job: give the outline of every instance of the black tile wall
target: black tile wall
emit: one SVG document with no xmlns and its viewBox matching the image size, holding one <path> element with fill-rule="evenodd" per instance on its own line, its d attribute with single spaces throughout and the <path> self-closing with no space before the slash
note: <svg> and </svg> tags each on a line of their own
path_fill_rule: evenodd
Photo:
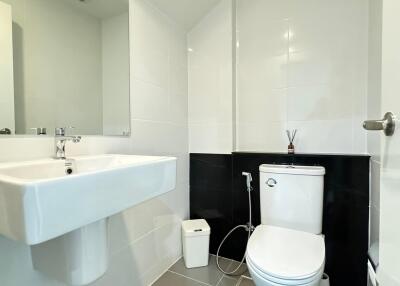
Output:
<svg viewBox="0 0 400 286">
<path fill-rule="evenodd" d="M 232 155 L 198 154 L 191 154 L 190 157 L 190 209 L 193 210 L 190 215 L 192 219 L 203 218 L 207 220 L 212 230 L 212 234 L 210 238 L 210 253 L 216 253 L 219 242 L 223 239 L 224 235 L 229 231 L 233 223 L 233 198 L 231 194 L 232 186 L 231 187 L 232 177 Z M 224 256 L 229 257 L 229 253 L 223 252 Z"/>
<path fill-rule="evenodd" d="M 324 192 L 323 232 L 325 236 L 326 250 L 326 272 L 331 276 L 331 286 L 365 286 L 367 282 L 368 223 L 369 185 L 369 156 L 359 155 L 345 155 L 297 154 L 293 155 L 273 153 L 236 153 L 230 154 L 190 154 L 190 212 L 191 218 L 205 218 L 211 226 L 210 252 L 215 254 L 222 239 L 231 228 L 238 224 L 245 224 L 248 220 L 248 201 L 245 189 L 245 178 L 240 174 L 244 171 L 252 172 L 253 180 L 252 204 L 253 208 L 253 225 L 260 225 L 259 184 L 259 165 L 266 163 L 271 164 L 284 164 L 317 165 L 324 166 L 326 170 Z M 240 260 L 245 250 L 246 240 L 246 232 L 239 229 L 229 238 L 221 251 L 222 255 L 229 258 Z"/>
</svg>

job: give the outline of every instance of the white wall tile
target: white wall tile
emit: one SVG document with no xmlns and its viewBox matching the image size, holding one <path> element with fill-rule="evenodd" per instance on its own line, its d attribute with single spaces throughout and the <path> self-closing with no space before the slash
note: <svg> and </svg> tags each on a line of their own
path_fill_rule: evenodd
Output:
<svg viewBox="0 0 400 286">
<path fill-rule="evenodd" d="M 249 93 L 246 97 L 238 97 L 237 102 L 238 122 L 242 124 L 255 124 L 259 125 L 263 123 L 264 125 L 270 122 L 286 121 L 288 116 L 287 111 L 287 100 L 289 100 L 287 95 L 288 91 L 287 89 L 269 89 L 267 90 L 260 88 Z"/>
<path fill-rule="evenodd" d="M 288 88 L 287 111 L 288 120 L 332 120 L 348 118 L 351 119 L 353 114 L 353 108 L 352 104 L 347 104 L 349 98 L 352 98 L 352 94 L 350 90 L 344 86 L 316 85 L 300 86 Z"/>
<path fill-rule="evenodd" d="M 12 286 L 27 285 L 50 286 L 67 286 L 64 284 L 53 280 L 46 277 L 40 273 L 33 270 L 32 266 L 30 248 L 22 243 L 10 240 L 0 235 L 0 269 L 1 285 Z"/>
<path fill-rule="evenodd" d="M 227 148 L 232 145 L 232 123 L 225 124 L 221 124 L 212 122 L 211 123 L 205 122 L 207 123 L 193 123 L 189 124 L 190 151 L 190 153 L 231 153 L 233 148 Z"/>
<path fill-rule="evenodd" d="M 98 286 L 103 286 L 116 285 L 120 286 L 137 285 L 141 286 L 144 285 L 142 278 L 138 275 L 139 271 L 136 266 L 135 260 L 131 253 L 129 248 L 125 248 L 114 255 L 110 256 L 109 261 L 109 266 L 105 275 L 98 280 L 93 283 L 93 285 Z"/>
<path fill-rule="evenodd" d="M 187 124 L 188 116 L 188 105 L 187 92 L 181 93 L 172 93 L 171 91 L 169 99 L 169 111 L 170 121 L 175 124 L 185 125 Z"/>
<path fill-rule="evenodd" d="M 381 108 L 381 75 L 382 67 L 381 69 L 382 61 L 382 1 L 370 0 L 369 2 L 370 6 L 369 23 L 369 43 L 368 45 L 369 49 L 368 60 L 369 64 L 368 73 L 368 110 L 367 108 L 368 119 L 380 119 L 383 115 L 383 111 Z M 368 150 L 374 161 L 380 161 L 380 142 L 381 136 L 380 132 L 368 132 L 367 136 L 368 146 Z"/>
<path fill-rule="evenodd" d="M 367 108 L 367 119 L 380 119 L 383 115 L 381 107 L 381 101 L 382 53 L 382 0 L 369 0 L 369 21 L 368 64 L 368 85 Z M 367 138 L 367 148 L 368 152 L 371 156 L 371 172 L 370 179 L 371 183 L 370 190 L 370 236 L 369 238 L 370 246 L 379 244 L 380 199 L 381 169 L 381 132 L 364 131 Z M 379 260 L 379 247 L 377 255 L 376 259 Z M 374 261 L 377 263 L 380 261 Z"/>
<path fill-rule="evenodd" d="M 381 165 L 378 161 L 371 160 L 371 186 L 370 205 L 375 207 L 380 210 L 380 177 Z"/>
<path fill-rule="evenodd" d="M 288 129 L 298 129 L 294 144 L 297 152 L 302 153 L 352 153 L 353 148 L 352 135 L 351 120 L 317 120 L 313 121 L 307 120 L 309 121 L 288 121 Z"/>
<path fill-rule="evenodd" d="M 132 55 L 133 63 L 133 76 L 164 88 L 168 88 L 168 79 L 169 59 L 168 50 L 170 38 L 169 39 L 171 21 L 159 11 L 144 0 L 135 0 L 135 9 L 133 9 L 132 17 L 134 33 L 132 33 L 134 43 Z"/>
<path fill-rule="evenodd" d="M 286 150 L 288 139 L 281 140 L 286 128 L 299 128 L 295 146 L 298 152 L 317 153 L 366 153 L 366 137 L 361 125 L 366 115 L 368 48 L 368 3 L 356 0 L 323 1 L 307 0 L 299 2 L 295 1 L 273 1 L 257 0 L 251 1 L 239 0 L 237 4 L 237 38 L 239 43 L 237 49 L 237 89 L 236 142 L 238 151 L 267 151 Z M 276 88 L 285 90 L 286 96 L 277 101 Z M 271 128 L 270 134 L 277 138 L 267 138 L 263 132 Z M 286 123 L 278 125 L 272 121 L 282 121 Z M 287 105 L 282 107 L 283 102 Z"/>
<path fill-rule="evenodd" d="M 93 284 L 97 286 L 114 285 L 121 286 L 136 285 L 140 286 L 148 285 L 166 270 L 181 254 L 180 224 L 182 219 L 187 219 L 189 215 L 189 175 L 188 154 L 187 75 L 186 36 L 185 32 L 161 12 L 144 0 L 130 0 L 131 83 L 131 137 L 111 137 L 83 136 L 81 143 L 77 144 L 67 143 L 67 156 L 87 154 L 115 153 L 130 154 L 168 155 L 177 157 L 177 186 L 175 190 L 131 208 L 109 219 L 110 255 L 109 268 L 105 275 Z M 0 284 L 6 286 L 26 285 L 39 286 L 67 286 L 50 279 L 32 269 L 29 248 L 22 244 L 0 237 Z M 54 138 L 48 137 L 35 138 L 23 137 L 0 138 L 0 161 L 25 160 L 53 156 Z"/>
<path fill-rule="evenodd" d="M 132 89 L 132 114 L 133 118 L 138 119 L 150 120 L 157 121 L 168 121 L 169 115 L 168 111 L 169 99 L 168 89 L 143 81 L 139 79 L 134 79 Z"/>
<path fill-rule="evenodd" d="M 374 243 L 379 243 L 380 222 L 380 210 L 374 206 L 370 206 L 370 239 L 369 237 L 370 242 L 370 246 Z"/>
<path fill-rule="evenodd" d="M 103 277 L 92 284 L 95 286 L 105 286 L 111 285 L 126 286 L 130 285 L 141 286 L 145 286 L 149 285 L 179 258 L 181 251 L 180 247 L 181 243 L 181 238 L 180 223 L 178 224 L 168 224 L 159 228 L 155 229 L 142 237 L 130 245 L 111 255 L 109 269 Z"/>
<path fill-rule="evenodd" d="M 365 114 L 361 116 L 353 116 L 352 121 L 352 126 L 353 130 L 352 141 L 353 148 L 352 149 L 352 153 L 357 154 L 362 154 L 369 153 L 367 150 L 367 133 L 362 126 L 364 120 L 365 120 L 366 116 Z"/>
<path fill-rule="evenodd" d="M 237 126 L 237 131 L 239 135 L 237 142 L 237 149 L 243 151 L 268 152 L 287 152 L 287 140 L 286 133 L 283 131 L 287 129 L 287 121 L 278 121 L 274 122 L 270 121 L 263 124 L 257 123 L 247 124 L 243 124 L 239 123 Z"/>
<path fill-rule="evenodd" d="M 190 152 L 231 153 L 233 144 L 232 140 L 232 93 L 233 89 L 232 74 L 232 1 L 228 0 L 222 0 L 219 4 L 204 17 L 188 34 L 188 64 L 189 100 L 188 104 L 189 116 L 189 145 Z"/>
</svg>

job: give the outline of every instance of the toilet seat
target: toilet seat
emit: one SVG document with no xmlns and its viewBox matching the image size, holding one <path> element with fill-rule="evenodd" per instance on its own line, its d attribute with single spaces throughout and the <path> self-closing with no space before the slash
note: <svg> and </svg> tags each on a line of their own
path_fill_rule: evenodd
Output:
<svg viewBox="0 0 400 286">
<path fill-rule="evenodd" d="M 325 246 L 323 236 L 305 232 L 278 227 L 265 225 L 260 225 L 255 230 L 248 243 L 246 260 L 249 266 L 256 274 L 266 280 L 275 282 L 278 285 L 300 285 L 309 283 L 321 276 L 324 270 L 325 258 Z"/>
</svg>

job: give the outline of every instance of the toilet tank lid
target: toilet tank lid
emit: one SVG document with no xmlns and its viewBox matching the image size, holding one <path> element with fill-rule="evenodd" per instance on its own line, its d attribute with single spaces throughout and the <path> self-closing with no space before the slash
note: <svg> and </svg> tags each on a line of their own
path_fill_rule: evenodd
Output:
<svg viewBox="0 0 400 286">
<path fill-rule="evenodd" d="M 312 166 L 290 165 L 283 165 L 267 164 L 263 164 L 259 166 L 259 171 L 265 173 L 287 174 L 300 175 L 321 176 L 325 174 L 325 168 L 321 166 Z"/>
</svg>

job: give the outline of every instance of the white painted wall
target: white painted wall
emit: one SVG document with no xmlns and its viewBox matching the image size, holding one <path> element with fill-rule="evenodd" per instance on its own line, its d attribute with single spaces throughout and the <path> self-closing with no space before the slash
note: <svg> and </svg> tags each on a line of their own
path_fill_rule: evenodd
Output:
<svg viewBox="0 0 400 286">
<path fill-rule="evenodd" d="M 145 202 L 111 218 L 109 222 L 110 250 L 110 266 L 105 276 L 92 284 L 98 286 L 132 286 L 148 285 L 181 255 L 180 220 L 188 217 L 189 200 L 188 185 L 188 154 L 186 37 L 185 33 L 168 18 L 143 0 L 130 0 L 130 7 L 131 77 L 131 109 L 132 135 L 128 138 L 85 136 L 81 143 L 67 145 L 67 155 L 110 153 L 162 155 L 178 156 L 177 188 L 161 197 Z M 5 286 L 62 286 L 58 282 L 50 280 L 32 269 L 29 248 L 19 243 L 0 237 L 0 285 Z M 51 156 L 53 151 L 53 138 L 33 138 L 13 137 L 0 139 L 0 161 L 23 160 Z"/>
<path fill-rule="evenodd" d="M 233 91 L 232 34 L 232 0 L 223 0 L 204 17 L 188 34 L 189 97 L 189 146 L 190 152 L 209 153 L 231 153 L 233 146 L 232 103 Z"/>
<path fill-rule="evenodd" d="M 102 89 L 103 101 L 102 105 L 103 109 L 103 135 L 121 135 L 129 133 L 129 121 L 130 123 L 129 105 L 129 17 L 128 12 L 122 14 L 101 20 L 102 42 Z"/>
<path fill-rule="evenodd" d="M 288 143 L 285 132 L 286 129 L 299 129 L 295 144 L 297 152 L 312 153 L 366 153 L 366 138 L 360 124 L 366 115 L 368 32 L 368 2 L 356 0 L 311 0 L 295 1 L 237 0 L 237 39 L 238 43 L 237 56 L 237 150 L 245 151 L 286 152 Z"/>
<path fill-rule="evenodd" d="M 381 108 L 381 97 L 382 57 L 382 0 L 369 0 L 369 42 L 368 46 L 369 50 L 368 59 L 368 98 L 367 119 L 380 119 L 384 112 Z M 371 170 L 370 203 L 370 255 L 376 264 L 379 262 L 379 231 L 380 209 L 380 183 L 381 161 L 381 146 L 380 142 L 381 138 L 381 132 L 375 132 L 369 131 L 367 134 L 367 148 L 368 152 L 371 156 Z"/>
<path fill-rule="evenodd" d="M 0 55 L 1 53 L 0 62 L 0 129 L 9 128 L 14 134 L 15 130 L 14 109 L 14 93 L 13 70 L 13 60 L 12 37 L 12 13 L 10 5 L 0 2 Z"/>
</svg>

